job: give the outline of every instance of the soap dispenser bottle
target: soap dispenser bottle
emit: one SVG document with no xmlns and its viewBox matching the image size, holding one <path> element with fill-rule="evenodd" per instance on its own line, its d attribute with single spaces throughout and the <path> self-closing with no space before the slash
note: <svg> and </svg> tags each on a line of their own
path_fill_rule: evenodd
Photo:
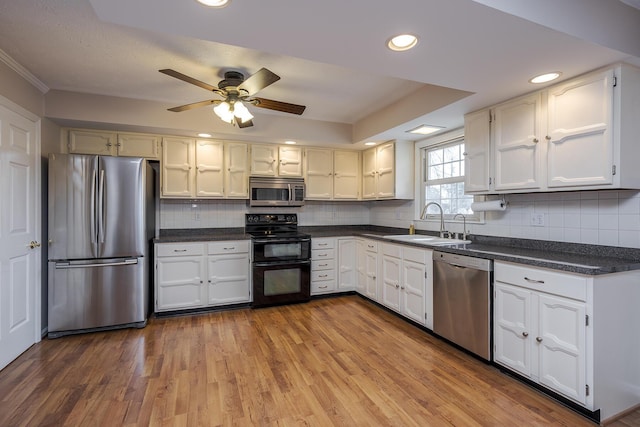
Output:
<svg viewBox="0 0 640 427">
<path fill-rule="evenodd" d="M 415 227 L 413 223 L 411 223 L 409 227 L 409 234 L 411 235 L 415 234 Z"/>
</svg>

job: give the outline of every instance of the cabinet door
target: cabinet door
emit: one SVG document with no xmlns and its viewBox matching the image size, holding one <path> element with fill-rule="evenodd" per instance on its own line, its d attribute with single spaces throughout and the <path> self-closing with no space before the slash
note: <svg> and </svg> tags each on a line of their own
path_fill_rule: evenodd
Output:
<svg viewBox="0 0 640 427">
<path fill-rule="evenodd" d="M 279 163 L 278 168 L 278 175 L 283 176 L 302 177 L 302 151 L 300 147 L 288 146 L 282 146 L 278 148 Z"/>
<path fill-rule="evenodd" d="M 68 134 L 68 152 L 74 154 L 85 154 L 100 155 L 115 156 L 117 153 L 117 139 L 115 133 L 95 131 L 71 129 Z"/>
<path fill-rule="evenodd" d="M 196 257 L 180 256 L 182 257 L 157 257 L 157 264 L 156 291 L 156 311 L 162 311 L 201 307 L 205 305 L 204 268 L 205 270 L 204 257 L 200 256 Z"/>
<path fill-rule="evenodd" d="M 306 174 L 306 199 L 331 199 L 333 195 L 333 150 L 310 148 L 305 150 Z"/>
<path fill-rule="evenodd" d="M 208 256 L 208 277 L 207 281 L 208 291 L 208 305 L 222 305 L 249 302 L 250 300 L 249 272 L 250 266 L 248 253 L 241 253 L 236 254 Z"/>
<path fill-rule="evenodd" d="M 400 311 L 400 292 L 401 270 L 401 259 L 385 255 L 383 255 L 381 267 L 382 283 L 381 296 L 382 294 L 381 302 L 386 306 L 396 311 Z"/>
<path fill-rule="evenodd" d="M 425 262 L 421 263 L 405 260 L 403 260 L 402 267 L 402 278 L 401 293 L 402 291 L 401 311 L 403 315 L 421 324 L 425 324 L 425 289 L 426 267 Z"/>
<path fill-rule="evenodd" d="M 485 109 L 465 115 L 464 121 L 465 163 L 465 193 L 480 193 L 490 191 L 490 109 Z"/>
<path fill-rule="evenodd" d="M 542 172 L 541 163 L 543 159 L 541 149 L 545 143 L 545 132 L 541 106 L 542 98 L 540 92 L 499 105 L 494 108 L 494 119 L 492 125 L 492 138 L 493 142 L 495 181 L 494 186 L 495 190 L 537 189 L 541 187 Z"/>
<path fill-rule="evenodd" d="M 140 157 L 151 159 L 160 159 L 160 137 L 155 135 L 135 134 L 118 134 L 117 141 L 117 156 Z"/>
<path fill-rule="evenodd" d="M 248 145 L 244 143 L 226 143 L 225 148 L 225 193 L 228 198 L 248 198 Z"/>
<path fill-rule="evenodd" d="M 365 295 L 375 301 L 378 301 L 378 272 L 377 274 L 378 266 L 378 255 L 376 251 L 372 251 L 370 247 L 376 247 L 365 240 L 365 272 L 366 276 Z"/>
<path fill-rule="evenodd" d="M 367 282 L 366 258 L 366 254 L 365 243 L 362 239 L 356 239 L 357 269 L 357 274 L 356 291 L 362 295 L 366 295 L 365 291 Z"/>
<path fill-rule="evenodd" d="M 223 165 L 224 159 L 223 152 L 224 142 L 209 140 L 196 140 L 195 146 L 196 150 L 195 156 L 196 160 L 196 169 L 195 173 L 196 181 L 196 197 L 216 197 L 220 198 L 224 196 L 224 180 Z"/>
<path fill-rule="evenodd" d="M 161 193 L 162 197 L 182 197 L 186 198 L 195 196 L 194 182 L 195 178 L 194 169 L 191 168 L 195 161 L 195 155 L 194 140 L 187 138 L 164 138 L 162 146 L 163 150 L 161 176 Z"/>
<path fill-rule="evenodd" d="M 586 402 L 586 363 L 585 358 L 586 350 L 585 346 L 586 338 L 586 308 L 584 303 L 580 303 L 564 298 L 540 293 L 539 300 L 539 322 L 535 345 L 539 348 L 539 379 L 540 383 L 567 397 L 583 404 Z"/>
<path fill-rule="evenodd" d="M 548 171 L 547 175 L 548 187 L 561 187 L 602 185 L 613 184 L 613 135 L 612 131 L 613 115 L 613 69 L 605 72 L 581 78 L 557 86 L 548 90 L 548 134 L 550 138 L 548 149 Z"/>
<path fill-rule="evenodd" d="M 377 181 L 377 198 L 391 198 L 395 196 L 395 147 L 394 143 L 388 143 L 377 147 L 376 155 L 376 166 L 378 178 Z"/>
<path fill-rule="evenodd" d="M 336 150 L 334 152 L 333 199 L 342 199 L 357 200 L 359 196 L 360 171 L 359 167 L 360 163 L 360 152 L 348 151 Z"/>
<path fill-rule="evenodd" d="M 504 365 L 526 377 L 532 377 L 532 357 L 531 350 L 535 332 L 533 323 L 533 310 L 532 291 L 496 282 L 494 286 L 495 295 L 494 302 L 494 361 Z"/>
<path fill-rule="evenodd" d="M 276 176 L 277 170 L 278 146 L 268 145 L 253 144 L 251 147 L 251 156 L 250 175 L 255 175 Z"/>
<path fill-rule="evenodd" d="M 337 240 L 338 248 L 338 290 L 342 291 L 353 290 L 356 288 L 357 274 L 357 251 L 355 238 L 340 238 Z"/>
<path fill-rule="evenodd" d="M 376 159 L 376 153 L 375 148 L 363 151 L 362 165 L 363 169 L 362 186 L 362 195 L 363 199 L 375 199 L 376 197 L 377 180 Z"/>
</svg>

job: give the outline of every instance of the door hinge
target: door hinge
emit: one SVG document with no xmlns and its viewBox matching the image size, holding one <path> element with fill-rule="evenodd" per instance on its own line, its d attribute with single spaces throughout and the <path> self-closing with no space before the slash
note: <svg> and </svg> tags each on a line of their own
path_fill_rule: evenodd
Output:
<svg viewBox="0 0 640 427">
<path fill-rule="evenodd" d="M 585 385 L 585 391 L 587 397 L 588 395 L 589 397 L 590 391 L 589 385 Z"/>
<path fill-rule="evenodd" d="M 494 119 L 494 115 L 491 111 L 489 114 L 489 123 L 492 123 Z"/>
<path fill-rule="evenodd" d="M 588 326 L 589 326 L 589 315 L 587 315 L 589 314 L 585 315 L 585 325 Z"/>
<path fill-rule="evenodd" d="M 616 165 L 613 165 L 612 168 L 612 175 L 616 175 Z"/>
<path fill-rule="evenodd" d="M 489 185 L 493 184 L 492 183 L 492 179 L 490 176 L 489 181 Z"/>
<path fill-rule="evenodd" d="M 613 76 L 613 87 L 616 87 L 617 85 L 617 77 L 615 76 Z"/>
<path fill-rule="evenodd" d="M 426 270 L 424 276 L 426 280 L 428 277 Z"/>
</svg>

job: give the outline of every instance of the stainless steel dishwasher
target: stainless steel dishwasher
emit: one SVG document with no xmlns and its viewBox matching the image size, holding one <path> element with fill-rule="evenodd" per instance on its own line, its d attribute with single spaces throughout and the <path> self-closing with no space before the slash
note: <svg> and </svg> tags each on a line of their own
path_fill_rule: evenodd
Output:
<svg viewBox="0 0 640 427">
<path fill-rule="evenodd" d="M 491 360 L 491 286 L 493 265 L 491 260 L 433 251 L 433 273 L 434 311 L 433 332 L 487 360 Z"/>
</svg>

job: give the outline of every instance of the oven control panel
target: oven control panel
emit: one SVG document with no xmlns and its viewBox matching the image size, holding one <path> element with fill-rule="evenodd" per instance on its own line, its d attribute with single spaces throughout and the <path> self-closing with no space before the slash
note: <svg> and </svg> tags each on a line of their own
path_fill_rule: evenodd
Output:
<svg viewBox="0 0 640 427">
<path fill-rule="evenodd" d="M 291 224 L 297 224 L 297 214 L 246 214 L 245 223 L 248 224 L 267 224 L 276 225 L 280 224 L 284 225 Z"/>
</svg>

